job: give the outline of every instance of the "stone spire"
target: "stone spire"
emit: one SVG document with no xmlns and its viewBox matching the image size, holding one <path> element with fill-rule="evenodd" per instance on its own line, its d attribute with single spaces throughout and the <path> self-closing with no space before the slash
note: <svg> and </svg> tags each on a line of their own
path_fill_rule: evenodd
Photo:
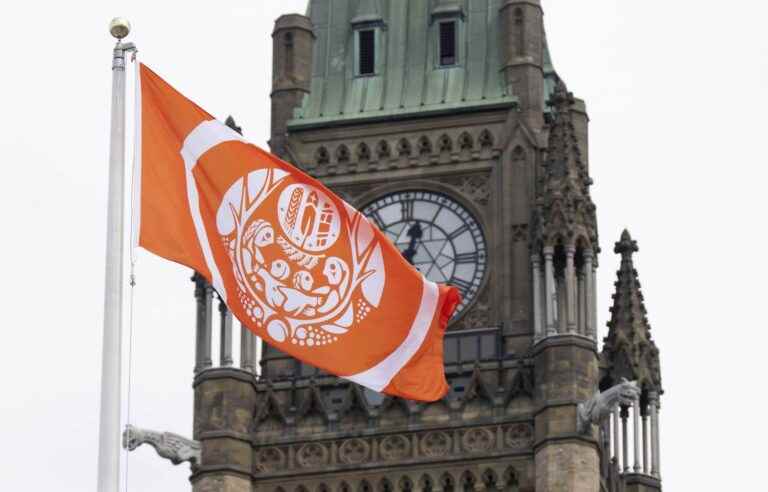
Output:
<svg viewBox="0 0 768 492">
<path fill-rule="evenodd" d="M 605 338 L 602 355 L 608 384 L 616 384 L 623 378 L 630 380 L 637 380 L 643 391 L 655 391 L 658 395 L 662 393 L 659 357 L 659 351 L 651 337 L 650 328 L 637 270 L 634 268 L 632 256 L 638 249 L 637 242 L 632 239 L 628 231 L 624 229 L 620 241 L 615 244 L 614 252 L 621 255 L 621 264 L 617 273 L 616 290 L 613 296 L 613 305 L 610 310 L 611 318 L 607 324 L 609 331 Z"/>
<path fill-rule="evenodd" d="M 549 130 L 549 143 L 547 157 L 539 181 L 536 204 L 533 218 L 534 228 L 534 240 L 543 246 L 553 245 L 561 239 L 565 245 L 574 244 L 580 239 L 584 240 L 584 245 L 597 254 L 598 246 L 595 206 L 590 196 L 589 189 L 592 183 L 582 158 L 573 121 L 573 117 L 571 109 L 575 101 L 562 80 L 558 78 L 555 89 L 548 103 L 552 110 L 552 117 Z"/>
</svg>

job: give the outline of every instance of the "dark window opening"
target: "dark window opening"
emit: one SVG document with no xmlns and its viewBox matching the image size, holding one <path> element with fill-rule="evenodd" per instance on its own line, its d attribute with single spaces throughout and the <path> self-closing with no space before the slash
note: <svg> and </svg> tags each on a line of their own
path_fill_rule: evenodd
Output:
<svg viewBox="0 0 768 492">
<path fill-rule="evenodd" d="M 439 24 L 439 45 L 440 65 L 444 66 L 456 64 L 457 59 L 456 54 L 456 21 L 450 22 L 443 22 Z"/>
<path fill-rule="evenodd" d="M 371 75 L 375 73 L 375 45 L 374 30 L 365 30 L 359 32 L 359 75 Z"/>
</svg>

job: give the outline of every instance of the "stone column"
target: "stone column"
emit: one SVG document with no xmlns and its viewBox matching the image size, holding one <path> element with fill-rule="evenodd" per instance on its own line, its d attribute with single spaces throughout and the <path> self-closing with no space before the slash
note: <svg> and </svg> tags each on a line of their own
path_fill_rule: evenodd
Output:
<svg viewBox="0 0 768 492">
<path fill-rule="evenodd" d="M 577 318 L 578 322 L 577 329 L 578 334 L 587 335 L 586 326 L 586 318 L 587 304 L 586 306 L 587 298 L 585 288 L 585 275 L 583 271 L 579 271 L 577 274 Z"/>
<path fill-rule="evenodd" d="M 531 257 L 533 288 L 533 303 L 534 325 L 534 341 L 537 341 L 543 337 L 542 324 L 541 286 L 540 265 L 540 259 L 539 254 L 533 254 Z"/>
<path fill-rule="evenodd" d="M 233 362 L 232 353 L 232 315 L 223 300 L 219 299 L 220 329 L 220 366 L 225 367 L 231 366 Z"/>
<path fill-rule="evenodd" d="M 565 277 L 564 281 L 566 302 L 565 310 L 566 316 L 566 329 L 568 333 L 576 333 L 576 289 L 575 266 L 574 260 L 575 254 L 575 247 L 569 246 L 565 250 L 566 256 Z"/>
<path fill-rule="evenodd" d="M 634 452 L 634 467 L 633 471 L 638 474 L 641 470 L 640 459 L 640 411 L 639 400 L 635 399 L 633 406 L 633 410 L 632 414 L 633 424 Z"/>
<path fill-rule="evenodd" d="M 241 325 L 241 338 L 240 345 L 241 359 L 240 367 L 245 370 L 250 372 L 254 372 L 253 347 L 254 345 L 252 340 L 253 336 L 249 329 L 248 329 L 243 325 Z"/>
<path fill-rule="evenodd" d="M 194 370 L 196 373 L 212 366 L 211 352 L 212 322 L 212 299 L 213 291 L 211 287 L 201 275 L 195 272 L 192 279 L 195 284 L 196 312 L 196 351 L 195 366 Z"/>
<path fill-rule="evenodd" d="M 622 435 L 622 464 L 621 469 L 622 473 L 630 472 L 630 465 L 628 445 L 628 420 L 629 412 L 627 406 L 622 406 L 620 415 L 621 419 Z"/>
<path fill-rule="evenodd" d="M 259 353 L 259 344 L 261 343 L 261 339 L 250 331 L 251 347 L 252 371 L 255 375 L 259 373 L 260 360 Z"/>
<path fill-rule="evenodd" d="M 583 268 L 585 277 L 586 311 L 586 329 L 585 336 L 596 340 L 596 293 L 595 270 L 593 262 L 593 253 L 591 249 L 584 250 L 584 266 Z"/>
<path fill-rule="evenodd" d="M 646 404 L 641 411 L 642 419 L 642 445 L 643 467 L 643 474 L 648 475 L 650 470 L 648 456 L 648 407 Z"/>
<path fill-rule="evenodd" d="M 657 478 L 661 479 L 660 472 L 659 439 L 659 409 L 658 392 L 652 391 L 649 395 L 649 403 L 651 418 L 651 432 L 652 454 L 652 460 L 651 475 Z"/>
<path fill-rule="evenodd" d="M 621 469 L 620 450 L 619 423 L 619 409 L 618 407 L 612 412 L 613 424 L 613 450 L 614 458 L 616 462 L 618 468 Z"/>
<path fill-rule="evenodd" d="M 557 334 L 556 326 L 555 325 L 556 321 L 554 299 L 556 291 L 554 276 L 554 267 L 553 262 L 554 248 L 550 246 L 544 247 L 545 271 L 545 294 L 546 316 L 546 336 L 551 336 Z"/>
</svg>

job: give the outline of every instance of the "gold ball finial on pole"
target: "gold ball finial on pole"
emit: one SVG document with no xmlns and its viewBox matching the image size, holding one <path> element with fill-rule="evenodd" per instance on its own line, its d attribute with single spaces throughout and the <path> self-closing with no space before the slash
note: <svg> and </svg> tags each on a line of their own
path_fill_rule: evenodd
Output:
<svg viewBox="0 0 768 492">
<path fill-rule="evenodd" d="M 127 19 L 120 17 L 116 17 L 110 22 L 109 27 L 110 34 L 116 39 L 121 40 L 127 36 L 130 32 L 131 28 L 131 24 Z"/>
</svg>

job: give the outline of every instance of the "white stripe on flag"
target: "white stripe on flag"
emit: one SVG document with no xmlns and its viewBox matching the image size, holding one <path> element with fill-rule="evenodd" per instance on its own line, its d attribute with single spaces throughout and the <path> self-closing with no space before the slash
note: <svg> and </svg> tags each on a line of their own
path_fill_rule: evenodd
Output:
<svg viewBox="0 0 768 492">
<path fill-rule="evenodd" d="M 187 196 L 197 236 L 207 265 L 212 277 L 212 285 L 226 304 L 227 297 L 222 278 L 214 259 L 200 211 L 199 196 L 192 172 L 200 157 L 206 152 L 220 143 L 231 141 L 242 141 L 242 137 L 232 129 L 215 120 L 209 120 L 201 123 L 187 135 L 184 141 L 181 153 L 185 163 L 186 172 Z"/>
<path fill-rule="evenodd" d="M 434 318 L 439 298 L 439 289 L 435 283 L 423 278 L 423 292 L 420 306 L 406 338 L 389 356 L 373 367 L 365 371 L 347 377 L 345 378 L 379 392 L 383 390 L 400 370 L 409 362 L 422 345 Z"/>
</svg>

